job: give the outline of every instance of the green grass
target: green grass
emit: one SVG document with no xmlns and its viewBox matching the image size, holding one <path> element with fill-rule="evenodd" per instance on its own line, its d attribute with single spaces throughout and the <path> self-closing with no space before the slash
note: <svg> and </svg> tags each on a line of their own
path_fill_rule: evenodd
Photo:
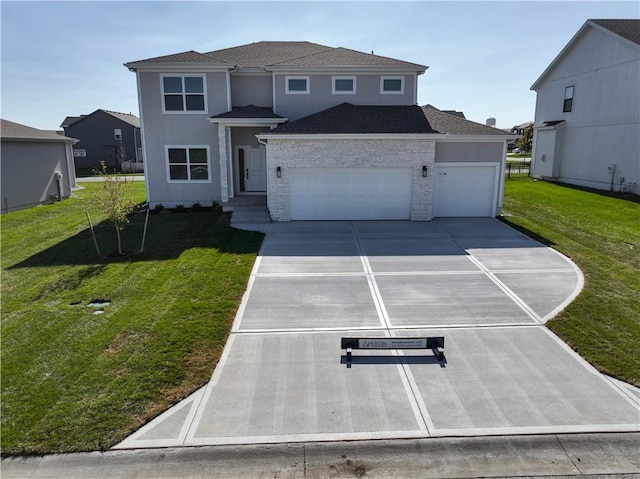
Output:
<svg viewBox="0 0 640 479">
<path fill-rule="evenodd" d="M 545 240 L 556 249 L 571 258 L 581 269 L 585 277 L 585 286 L 579 297 L 555 318 L 547 323 L 548 327 L 602 372 L 636 385 L 640 385 L 640 204 L 634 195 L 623 196 L 583 190 L 526 178 L 506 180 L 505 189 L 504 212 L 512 215 L 506 221 L 523 228 Z"/>
<path fill-rule="evenodd" d="M 116 250 L 115 230 L 89 203 L 90 194 L 101 185 L 92 182 L 72 198 L 61 202 L 2 215 L 2 303 L 1 307 L 2 437 L 2 454 L 63 452 L 107 449 L 171 405 L 207 382 L 222 351 L 262 239 L 263 234 L 230 228 L 224 216 L 212 212 L 151 214 L 144 253 L 118 258 L 97 257 L 84 213 L 89 208 L 102 251 Z M 144 215 L 135 215 L 123 233 L 123 249 L 139 251 Z M 89 301 L 106 298 L 112 303 L 104 308 L 104 314 L 95 315 Z M 144 183 L 131 183 L 137 202 L 144 199 Z"/>
</svg>

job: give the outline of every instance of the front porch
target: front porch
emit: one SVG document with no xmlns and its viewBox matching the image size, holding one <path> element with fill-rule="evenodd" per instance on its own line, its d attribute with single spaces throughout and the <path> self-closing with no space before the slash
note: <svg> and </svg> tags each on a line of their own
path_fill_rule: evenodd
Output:
<svg viewBox="0 0 640 479">
<path fill-rule="evenodd" d="M 271 222 L 271 218 L 267 206 L 267 196 L 266 195 L 244 195 L 231 198 L 227 201 L 222 203 L 222 208 L 224 212 L 232 212 L 231 225 L 242 229 L 263 230 L 263 227 Z"/>
</svg>

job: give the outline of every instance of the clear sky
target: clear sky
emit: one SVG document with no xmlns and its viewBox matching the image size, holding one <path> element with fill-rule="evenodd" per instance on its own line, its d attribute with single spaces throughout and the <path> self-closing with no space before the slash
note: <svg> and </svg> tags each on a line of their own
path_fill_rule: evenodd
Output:
<svg viewBox="0 0 640 479">
<path fill-rule="evenodd" d="M 196 2 L 143 1 L 15 2 L 1 0 L 1 15 L 1 116 L 5 119 L 43 129 L 57 129 L 65 117 L 91 113 L 99 108 L 138 114 L 136 77 L 122 65 L 126 62 L 190 50 L 204 52 L 264 40 L 310 41 L 333 47 L 344 47 L 426 65 L 429 70 L 419 78 L 418 103 L 463 111 L 468 119 L 484 123 L 487 118 L 496 117 L 498 127 L 509 127 L 534 119 L 535 95 L 529 88 L 588 18 L 640 18 L 639 1 L 487 2 L 376 1 L 372 2 L 276 2 L 272 1 Z"/>
</svg>

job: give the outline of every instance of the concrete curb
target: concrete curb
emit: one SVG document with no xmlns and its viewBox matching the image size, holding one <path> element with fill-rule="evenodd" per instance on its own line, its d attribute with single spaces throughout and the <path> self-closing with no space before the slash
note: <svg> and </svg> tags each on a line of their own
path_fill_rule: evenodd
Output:
<svg viewBox="0 0 640 479">
<path fill-rule="evenodd" d="M 217 446 L 115 451 L 24 457 L 8 457 L 2 460 L 2 477 L 6 479 L 85 478 L 99 479 L 104 478 L 228 478 L 251 477 L 305 478 L 435 478 L 490 477 L 534 477 L 541 476 L 574 477 L 579 476 L 640 477 L 640 433 L 609 433 L 605 434 L 575 434 L 365 441 L 234 446 Z"/>
</svg>

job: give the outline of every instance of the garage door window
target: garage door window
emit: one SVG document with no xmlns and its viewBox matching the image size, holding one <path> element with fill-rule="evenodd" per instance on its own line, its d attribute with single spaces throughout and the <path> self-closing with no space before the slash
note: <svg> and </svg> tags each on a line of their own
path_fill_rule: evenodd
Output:
<svg viewBox="0 0 640 479">
<path fill-rule="evenodd" d="M 168 177 L 169 181 L 209 181 L 209 152 L 207 146 L 171 146 L 166 149 L 168 172 Z"/>
</svg>

